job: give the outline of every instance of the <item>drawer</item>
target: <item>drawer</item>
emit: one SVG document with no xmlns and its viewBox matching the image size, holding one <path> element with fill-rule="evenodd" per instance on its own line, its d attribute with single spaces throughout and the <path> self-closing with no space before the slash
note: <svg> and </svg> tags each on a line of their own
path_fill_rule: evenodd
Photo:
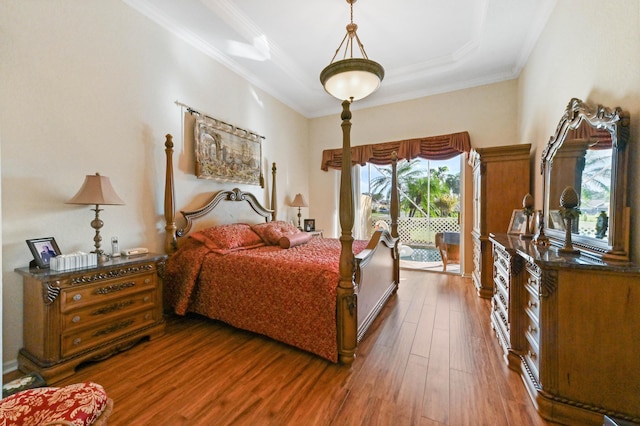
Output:
<svg viewBox="0 0 640 426">
<path fill-rule="evenodd" d="M 539 323 L 540 301 L 537 295 L 531 292 L 531 287 L 527 285 L 525 295 L 525 311 L 527 315 L 535 319 L 536 322 Z"/>
<path fill-rule="evenodd" d="M 539 382 L 539 360 L 540 356 L 539 351 L 538 340 L 534 341 L 531 334 L 527 332 L 525 335 L 527 344 L 526 345 L 523 356 L 529 368 L 534 376 L 536 381 Z"/>
<path fill-rule="evenodd" d="M 493 315 L 498 319 L 503 332 L 507 337 L 510 326 L 508 320 L 507 313 L 503 307 L 502 303 L 497 303 L 494 301 L 492 301 L 492 307 Z"/>
<path fill-rule="evenodd" d="M 495 285 L 504 295 L 505 299 L 509 300 L 509 283 L 510 283 L 508 275 L 504 275 L 504 274 L 497 266 L 494 270 L 494 279 Z"/>
<path fill-rule="evenodd" d="M 132 315 L 116 318 L 106 324 L 101 324 L 95 327 L 63 334 L 62 337 L 61 347 L 62 357 L 72 356 L 85 350 L 93 349 L 102 344 L 107 343 L 123 335 L 136 331 L 136 330 L 152 324 L 160 319 L 155 317 L 156 310 L 149 309 Z"/>
<path fill-rule="evenodd" d="M 154 273 L 147 273 L 109 280 L 102 281 L 98 283 L 73 287 L 64 288 L 61 293 L 61 312 L 65 312 L 109 300 L 126 296 L 155 287 L 156 281 L 156 277 Z"/>
<path fill-rule="evenodd" d="M 499 270 L 504 276 L 509 277 L 511 269 L 511 256 L 506 252 L 499 248 L 498 246 L 494 245 L 493 255 L 494 257 L 494 263 L 495 269 Z"/>
<path fill-rule="evenodd" d="M 132 295 L 96 304 L 87 305 L 78 309 L 62 314 L 62 332 L 72 331 L 73 329 L 87 327 L 98 322 L 107 323 L 111 318 L 145 309 L 149 309 L 156 305 L 157 301 L 157 292 L 155 288 L 150 288 L 143 291 L 139 291 Z"/>
<path fill-rule="evenodd" d="M 535 342 L 537 347 L 539 347 L 540 337 L 540 329 L 538 319 L 537 317 L 533 317 L 530 310 L 527 310 L 525 317 L 524 330 L 528 337 L 534 342 Z"/>
<path fill-rule="evenodd" d="M 492 303 L 498 306 L 505 314 L 506 315 L 507 314 L 509 310 L 508 303 L 508 297 L 506 297 L 504 293 L 496 286 L 494 289 L 494 295 L 492 299 Z"/>
</svg>

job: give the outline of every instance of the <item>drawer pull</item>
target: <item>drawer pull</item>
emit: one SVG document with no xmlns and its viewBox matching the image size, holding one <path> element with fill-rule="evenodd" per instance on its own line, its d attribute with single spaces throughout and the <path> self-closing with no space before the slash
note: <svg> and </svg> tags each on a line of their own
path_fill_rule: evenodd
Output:
<svg viewBox="0 0 640 426">
<path fill-rule="evenodd" d="M 81 320 L 80 316 L 77 316 L 77 315 L 73 317 L 72 320 L 73 323 L 77 323 L 80 322 L 80 318 Z"/>
<path fill-rule="evenodd" d="M 530 325 L 528 327 L 528 331 L 531 333 L 537 333 L 537 328 Z"/>
<path fill-rule="evenodd" d="M 73 296 L 73 300 L 76 301 L 77 301 L 81 300 L 82 296 L 81 294 L 76 294 Z"/>
<path fill-rule="evenodd" d="M 530 301 L 528 301 L 528 307 L 533 308 L 537 307 L 538 306 L 536 302 Z"/>
<path fill-rule="evenodd" d="M 110 334 L 117 331 L 127 327 L 133 324 L 135 320 L 131 319 L 130 320 L 122 321 L 118 323 L 116 323 L 104 329 L 96 331 L 93 336 L 97 337 L 103 335 Z"/>
<path fill-rule="evenodd" d="M 77 346 L 78 345 L 81 343 L 81 339 L 79 338 L 77 338 L 73 340 L 73 345 Z"/>
<path fill-rule="evenodd" d="M 130 300 L 124 302 L 116 303 L 103 307 L 92 312 L 92 316 L 102 315 L 121 310 L 133 304 L 135 302 Z"/>
<path fill-rule="evenodd" d="M 145 320 L 149 320 L 151 317 L 151 315 L 147 313 L 145 316 Z"/>
<path fill-rule="evenodd" d="M 143 300 L 145 303 L 149 301 L 150 297 L 149 299 L 149 296 L 145 296 L 143 299 Z"/>
<path fill-rule="evenodd" d="M 95 294 L 99 294 L 104 295 L 124 290 L 135 286 L 135 282 L 125 282 L 123 283 L 115 284 L 105 287 L 103 287 L 96 289 Z"/>
<path fill-rule="evenodd" d="M 144 281 L 145 284 L 149 284 L 151 281 L 151 279 L 150 278 L 146 278 Z"/>
</svg>

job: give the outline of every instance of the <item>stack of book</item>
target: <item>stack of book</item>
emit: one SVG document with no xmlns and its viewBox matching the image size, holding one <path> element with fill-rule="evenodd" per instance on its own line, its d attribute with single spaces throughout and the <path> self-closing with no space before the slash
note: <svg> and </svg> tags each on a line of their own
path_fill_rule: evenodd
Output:
<svg viewBox="0 0 640 426">
<path fill-rule="evenodd" d="M 50 269 L 56 271 L 60 271 L 79 268 L 84 268 L 97 266 L 97 253 L 85 253 L 79 252 L 77 253 L 59 255 L 50 259 Z"/>
</svg>

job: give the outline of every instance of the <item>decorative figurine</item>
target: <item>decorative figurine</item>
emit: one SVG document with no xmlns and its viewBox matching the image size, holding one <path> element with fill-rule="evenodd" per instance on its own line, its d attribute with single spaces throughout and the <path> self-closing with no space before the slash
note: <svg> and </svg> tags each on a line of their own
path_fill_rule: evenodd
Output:
<svg viewBox="0 0 640 426">
<path fill-rule="evenodd" d="M 559 249 L 560 252 L 567 253 L 579 253 L 579 250 L 573 248 L 572 241 L 572 221 L 579 219 L 580 211 L 577 207 L 579 204 L 579 200 L 578 195 L 574 188 L 568 185 L 563 191 L 560 198 L 560 214 L 566 223 L 565 226 L 566 233 L 565 234 L 565 243 L 563 247 Z"/>
<path fill-rule="evenodd" d="M 541 246 L 545 246 L 549 245 L 549 238 L 545 235 L 544 230 L 544 216 L 542 210 L 538 210 L 537 215 L 537 224 L 538 222 L 537 228 L 538 228 L 537 232 L 533 238 L 533 243 Z"/>
<path fill-rule="evenodd" d="M 596 238 L 601 239 L 605 237 L 607 233 L 608 227 L 608 217 L 606 211 L 601 211 L 597 219 L 596 226 Z"/>
<path fill-rule="evenodd" d="M 533 237 L 532 232 L 530 225 L 531 223 L 530 218 L 534 213 L 533 204 L 534 206 L 534 200 L 531 194 L 527 193 L 523 199 L 523 212 L 526 217 L 526 229 L 525 233 L 520 235 L 520 239 L 530 239 Z"/>
</svg>

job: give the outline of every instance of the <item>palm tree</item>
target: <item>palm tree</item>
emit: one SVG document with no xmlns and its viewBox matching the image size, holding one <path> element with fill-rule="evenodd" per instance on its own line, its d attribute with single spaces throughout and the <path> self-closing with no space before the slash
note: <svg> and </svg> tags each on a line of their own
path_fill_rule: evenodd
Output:
<svg viewBox="0 0 640 426">
<path fill-rule="evenodd" d="M 414 168 L 419 162 L 418 158 L 410 161 L 403 160 L 397 164 L 397 184 L 399 190 L 406 193 L 411 183 L 416 179 L 423 175 L 424 171 Z M 380 174 L 371 180 L 371 191 L 375 194 L 383 194 L 386 199 L 390 199 L 392 175 L 390 166 L 376 166 L 376 168 Z"/>
</svg>

